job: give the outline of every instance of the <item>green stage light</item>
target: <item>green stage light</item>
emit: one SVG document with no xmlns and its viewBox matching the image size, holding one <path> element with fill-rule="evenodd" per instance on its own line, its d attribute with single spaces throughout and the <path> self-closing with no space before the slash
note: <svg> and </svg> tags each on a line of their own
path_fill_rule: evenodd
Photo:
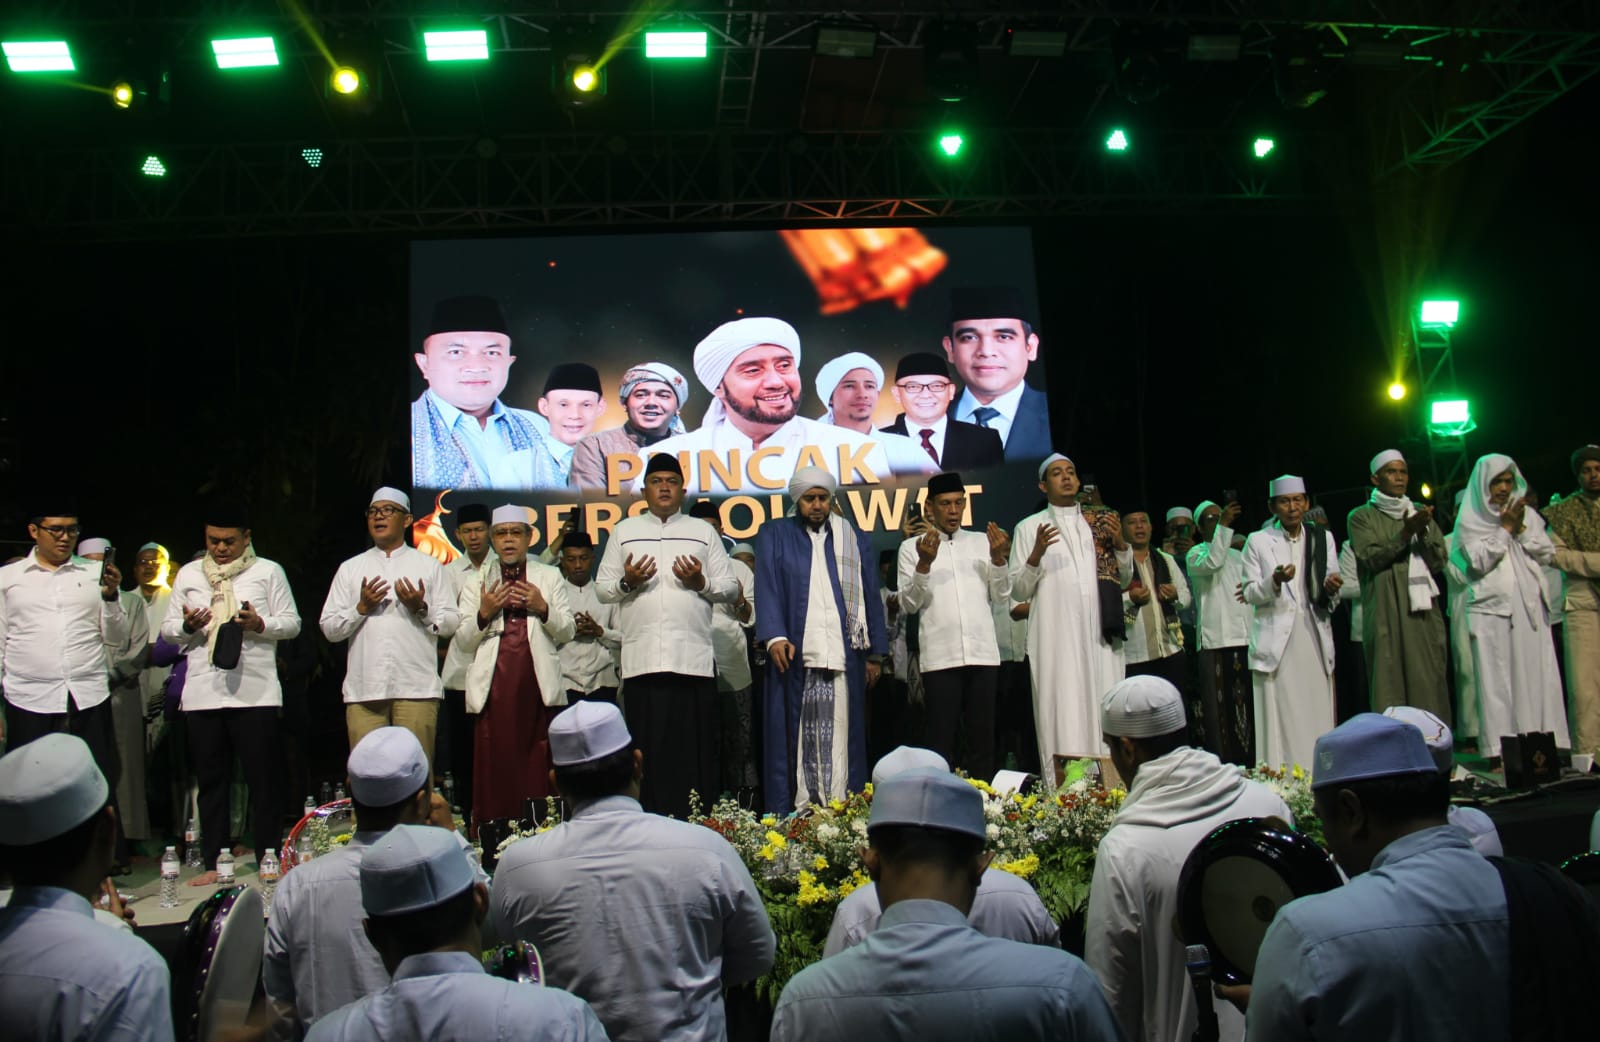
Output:
<svg viewBox="0 0 1600 1042">
<path fill-rule="evenodd" d="M 1130 143 L 1127 133 L 1120 128 L 1114 128 L 1104 143 L 1107 150 L 1115 152 L 1122 152 L 1128 150 Z"/>
<path fill-rule="evenodd" d="M 323 153 L 320 148 L 312 147 L 308 147 L 301 150 L 301 154 L 302 158 L 309 168 L 315 169 L 320 168 L 323 160 Z"/>
<path fill-rule="evenodd" d="M 67 41 L 62 40 L 54 41 L 3 41 L 0 45 L 11 71 L 19 73 L 37 72 L 76 71 Z"/>
<path fill-rule="evenodd" d="M 486 30 L 424 31 L 425 56 L 428 62 L 461 61 L 478 61 L 487 60 L 489 56 Z"/>
<path fill-rule="evenodd" d="M 708 34 L 704 31 L 675 30 L 671 31 L 647 31 L 645 35 L 645 58 L 650 59 L 705 59 L 708 54 Z"/>
<path fill-rule="evenodd" d="M 1430 425 L 1434 427 L 1452 427 L 1472 422 L 1470 402 L 1464 399 L 1439 399 L 1430 402 Z"/>
<path fill-rule="evenodd" d="M 956 158 L 964 148 L 964 136 L 958 132 L 950 131 L 939 134 L 937 143 L 942 154 L 949 158 Z"/>
<path fill-rule="evenodd" d="M 218 69 L 224 69 L 275 66 L 279 65 L 279 58 L 272 36 L 243 38 L 215 39 L 211 43 Z"/>
<path fill-rule="evenodd" d="M 145 157 L 140 169 L 145 176 L 152 177 L 164 177 L 168 171 L 160 158 L 152 154 Z"/>
<path fill-rule="evenodd" d="M 1262 137 L 1257 137 L 1253 144 L 1253 153 L 1257 159 L 1263 159 L 1275 149 L 1275 142 L 1272 138 Z"/>
<path fill-rule="evenodd" d="M 1420 314 L 1421 325 L 1433 327 L 1453 327 L 1459 320 L 1459 300 L 1426 300 L 1421 303 Z"/>
</svg>

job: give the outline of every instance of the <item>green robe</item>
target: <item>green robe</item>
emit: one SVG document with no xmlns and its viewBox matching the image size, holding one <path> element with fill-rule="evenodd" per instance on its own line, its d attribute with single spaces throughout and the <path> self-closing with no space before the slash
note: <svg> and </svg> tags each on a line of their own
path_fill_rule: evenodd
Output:
<svg viewBox="0 0 1600 1042">
<path fill-rule="evenodd" d="M 1408 588 L 1411 543 L 1404 539 L 1404 522 L 1391 518 L 1369 503 L 1351 511 L 1346 526 L 1357 563 L 1364 619 L 1363 644 L 1373 711 L 1380 712 L 1391 705 L 1411 705 L 1433 713 L 1448 724 L 1453 721 L 1446 677 L 1446 632 L 1442 571 L 1448 558 L 1443 535 L 1436 521 L 1431 521 L 1419 540 L 1419 552 L 1440 591 L 1428 612 L 1412 613 Z"/>
</svg>

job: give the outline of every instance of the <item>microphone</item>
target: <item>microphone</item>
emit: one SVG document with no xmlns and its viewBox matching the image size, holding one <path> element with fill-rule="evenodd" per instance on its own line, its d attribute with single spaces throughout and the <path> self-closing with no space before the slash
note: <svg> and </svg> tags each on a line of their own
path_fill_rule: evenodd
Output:
<svg viewBox="0 0 1600 1042">
<path fill-rule="evenodd" d="M 1219 1042 L 1219 1028 L 1210 987 L 1211 975 L 1211 961 L 1208 948 L 1203 944 L 1186 945 L 1186 968 L 1195 997 L 1198 1019 L 1193 1039 L 1197 1042 Z"/>
</svg>

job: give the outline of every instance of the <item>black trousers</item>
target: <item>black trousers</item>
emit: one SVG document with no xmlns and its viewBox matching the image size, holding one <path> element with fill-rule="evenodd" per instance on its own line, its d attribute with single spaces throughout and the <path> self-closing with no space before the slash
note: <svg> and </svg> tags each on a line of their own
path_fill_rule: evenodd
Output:
<svg viewBox="0 0 1600 1042">
<path fill-rule="evenodd" d="M 280 846 L 280 799 L 278 795 L 282 762 L 277 707 L 246 708 L 190 711 L 183 713 L 198 781 L 201 841 L 208 868 L 214 868 L 218 853 L 232 843 L 229 834 L 229 792 L 235 755 L 241 763 L 248 790 L 253 844 L 258 862 L 267 849 Z"/>
<path fill-rule="evenodd" d="M 627 678 L 624 714 L 630 733 L 643 755 L 642 806 L 648 811 L 687 819 L 691 789 L 699 794 L 702 810 L 708 810 L 721 794 L 720 757 L 720 707 L 715 677 L 697 677 L 671 673 L 653 673 Z"/>
<path fill-rule="evenodd" d="M 445 689 L 438 717 L 434 764 L 436 777 L 440 786 L 445 773 L 451 774 L 453 783 L 453 799 L 467 821 L 471 821 L 473 786 L 475 716 L 466 712 L 464 690 Z"/>
<path fill-rule="evenodd" d="M 1009 661 L 1001 663 L 996 703 L 996 728 L 999 740 L 996 766 L 1004 766 L 1008 757 L 1014 758 L 1017 770 L 1038 775 L 1040 771 L 1036 725 L 1032 696 L 1032 682 L 1029 662 L 1025 659 L 1021 661 Z"/>
<path fill-rule="evenodd" d="M 121 769 L 121 763 L 115 736 L 110 698 L 88 709 L 79 709 L 74 696 L 69 691 L 66 711 L 61 713 L 37 713 L 5 702 L 6 738 L 8 752 L 52 733 L 69 733 L 82 739 L 88 747 L 94 761 L 105 777 L 110 790 L 110 800 L 118 815 L 116 860 L 126 865 L 128 858 L 127 843 L 121 827 L 121 811 L 117 806 L 116 791 Z"/>
<path fill-rule="evenodd" d="M 592 701 L 608 703 L 614 705 L 618 705 L 618 691 L 617 687 L 603 686 L 587 693 L 572 689 L 567 690 L 569 704 L 581 701 Z"/>
<path fill-rule="evenodd" d="M 1217 755 L 1221 760 L 1249 768 L 1255 766 L 1253 680 L 1248 666 L 1246 645 L 1201 650 L 1198 654 L 1198 685 L 1196 698 L 1192 704 L 1200 707 L 1191 714 L 1191 728 L 1198 720 L 1202 733 L 1190 732 L 1194 742 Z"/>
<path fill-rule="evenodd" d="M 964 666 L 922 673 L 925 706 L 928 747 L 944 756 L 952 768 L 964 768 L 971 777 L 987 781 L 994 776 L 996 695 L 1001 667 L 997 666 Z"/>
</svg>

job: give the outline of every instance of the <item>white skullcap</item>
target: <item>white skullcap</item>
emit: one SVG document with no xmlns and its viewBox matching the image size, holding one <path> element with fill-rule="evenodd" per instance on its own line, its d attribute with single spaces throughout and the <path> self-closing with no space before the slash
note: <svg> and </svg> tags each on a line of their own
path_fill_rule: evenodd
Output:
<svg viewBox="0 0 1600 1042">
<path fill-rule="evenodd" d="M 886 779 L 909 770 L 926 767 L 931 767 L 949 772 L 949 765 L 943 756 L 932 750 L 901 745 L 882 757 L 872 768 L 871 781 L 875 789 Z"/>
<path fill-rule="evenodd" d="M 1372 458 L 1369 468 L 1369 473 L 1375 475 L 1388 463 L 1396 461 L 1405 462 L 1403 455 L 1396 449 L 1388 449 L 1379 453 Z"/>
<path fill-rule="evenodd" d="M 798 333 L 790 324 L 780 319 L 767 317 L 754 317 L 728 322 L 716 328 L 696 346 L 693 359 L 695 373 L 707 390 L 714 392 L 728 369 L 739 355 L 750 348 L 765 344 L 777 345 L 791 351 L 797 364 L 802 356 Z"/>
<path fill-rule="evenodd" d="M 15 846 L 30 846 L 61 835 L 91 819 L 107 803 L 110 789 L 83 739 L 64 733 L 51 733 L 19 747 L 0 757 L 0 842 Z"/>
<path fill-rule="evenodd" d="M 359 880 L 363 907 L 368 916 L 382 917 L 419 911 L 440 905 L 471 887 L 476 879 L 473 865 L 451 830 L 431 825 L 399 825 L 386 832 L 363 854 L 359 868 Z"/>
<path fill-rule="evenodd" d="M 1297 494 L 1303 494 L 1307 491 L 1303 478 L 1286 474 L 1273 479 L 1269 485 L 1269 499 L 1284 495 Z"/>
<path fill-rule="evenodd" d="M 618 708 L 612 704 L 587 700 L 576 702 L 555 716 L 548 727 L 548 738 L 552 764 L 557 767 L 573 766 L 593 762 L 632 747 L 633 739 Z"/>
<path fill-rule="evenodd" d="M 881 389 L 884 379 L 884 372 L 880 364 L 867 354 L 860 352 L 850 352 L 832 359 L 825 363 L 819 371 L 815 383 L 818 396 L 823 405 L 828 406 L 838 385 L 848 373 L 856 369 L 865 369 L 871 372 Z"/>
<path fill-rule="evenodd" d="M 1058 452 L 1051 454 L 1042 461 L 1038 469 L 1038 480 L 1042 482 L 1049 468 L 1054 462 L 1059 461 L 1073 462 L 1070 458 Z"/>
<path fill-rule="evenodd" d="M 790 498 L 797 501 L 810 488 L 821 487 L 832 493 L 838 486 L 837 481 L 829 471 L 821 467 L 808 466 L 799 468 L 795 471 L 788 484 Z"/>
<path fill-rule="evenodd" d="M 1220 510 L 1220 505 L 1210 500 L 1203 500 L 1194 508 L 1193 515 L 1196 519 L 1200 518 L 1209 507 L 1216 507 Z"/>
<path fill-rule="evenodd" d="M 170 555 L 167 549 L 161 544 L 151 541 L 141 545 L 138 549 L 138 554 L 150 550 L 155 550 L 161 559 L 170 559 Z"/>
<path fill-rule="evenodd" d="M 532 511 L 526 507 L 510 504 L 504 504 L 495 508 L 491 516 L 491 526 L 497 526 L 503 524 L 523 524 L 531 527 L 533 522 Z"/>
<path fill-rule="evenodd" d="M 410 798 L 429 783 L 428 760 L 417 737 L 408 729 L 398 726 L 386 726 L 375 729 L 360 740 L 352 750 L 346 762 L 352 797 L 367 807 L 389 807 Z"/>
<path fill-rule="evenodd" d="M 1128 677 L 1112 686 L 1102 698 L 1102 732 L 1107 735 L 1134 738 L 1151 738 L 1183 730 L 1187 723 L 1181 694 L 1173 684 L 1163 678 L 1149 675 L 1136 675 Z"/>
<path fill-rule="evenodd" d="M 392 503 L 400 506 L 409 514 L 411 507 L 408 495 L 399 489 L 385 485 L 374 492 L 369 502 L 369 506 L 382 502 Z"/>
<path fill-rule="evenodd" d="M 80 539 L 76 549 L 77 556 L 87 557 L 93 554 L 104 554 L 111 545 L 107 539 L 96 537 Z"/>
<path fill-rule="evenodd" d="M 735 544 L 729 551 L 729 556 L 734 556 L 743 553 L 748 553 L 754 556 L 755 550 L 752 544 L 745 542 Z"/>
<path fill-rule="evenodd" d="M 1453 737 L 1451 729 L 1436 715 L 1422 708 L 1406 705 L 1399 705 L 1386 708 L 1383 715 L 1408 723 L 1420 730 L 1440 773 L 1448 773 L 1452 768 Z"/>
<path fill-rule="evenodd" d="M 1178 518 L 1182 518 L 1190 520 L 1194 520 L 1195 516 L 1187 507 L 1179 506 L 1168 509 L 1164 519 L 1169 523 Z"/>
</svg>

